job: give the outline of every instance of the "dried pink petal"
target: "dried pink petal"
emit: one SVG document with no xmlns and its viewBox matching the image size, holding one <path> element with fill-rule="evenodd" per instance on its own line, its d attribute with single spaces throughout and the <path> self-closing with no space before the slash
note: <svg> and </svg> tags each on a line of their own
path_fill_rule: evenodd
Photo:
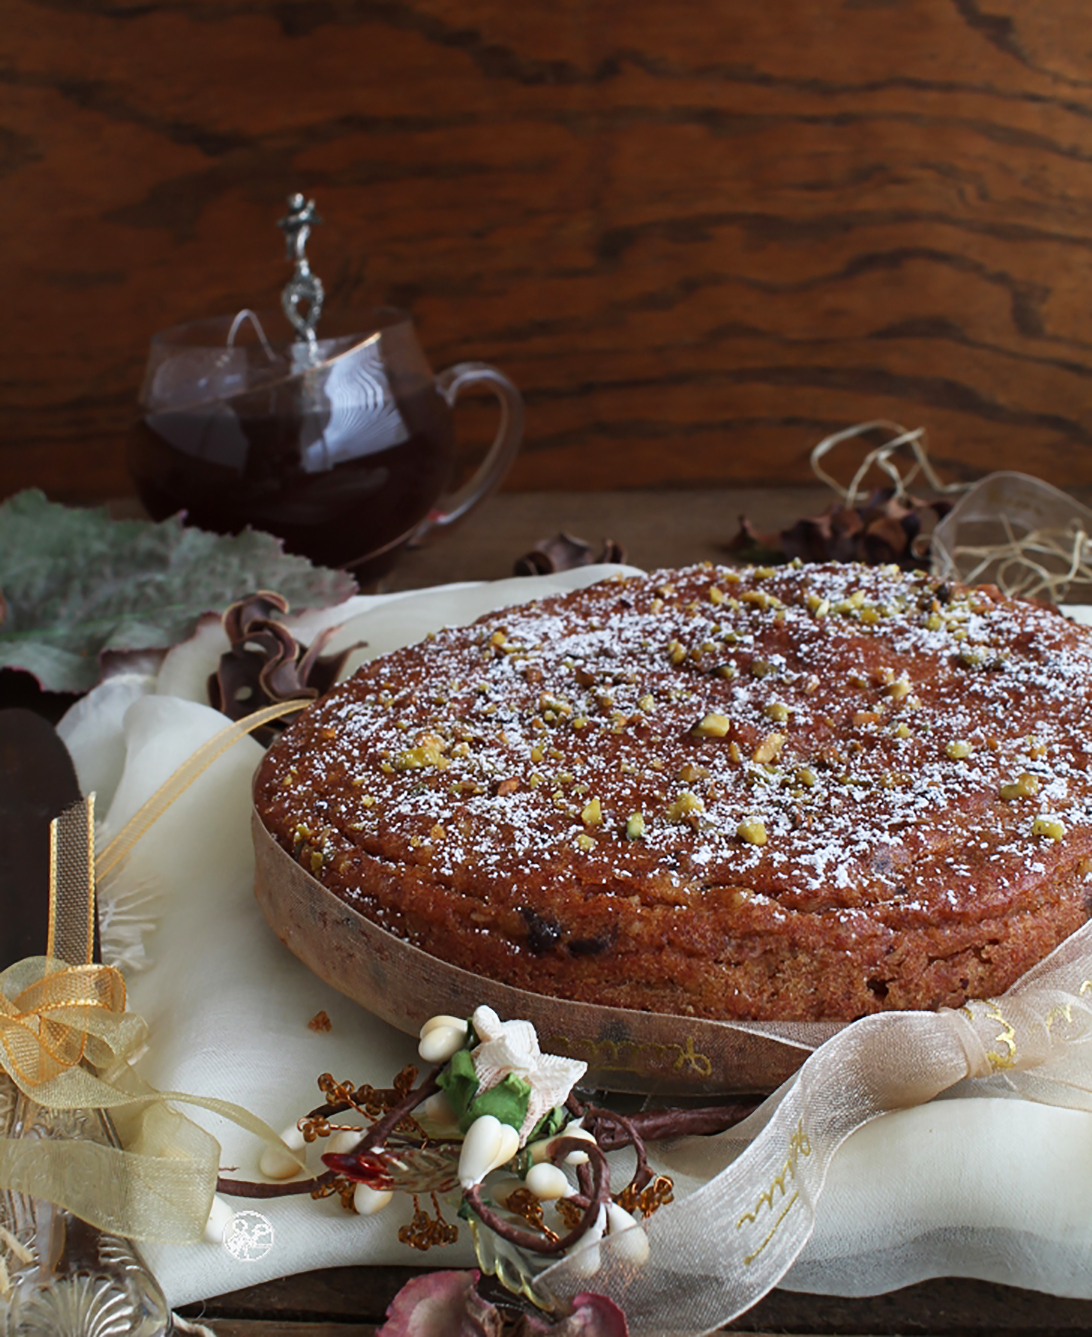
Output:
<svg viewBox="0 0 1092 1337">
<path fill-rule="evenodd" d="M 478 1297 L 475 1287 L 481 1273 L 475 1270 L 443 1270 L 412 1278 L 396 1295 L 387 1310 L 387 1322 L 376 1332 L 376 1337 L 501 1337 L 504 1323 L 498 1310 Z"/>
</svg>

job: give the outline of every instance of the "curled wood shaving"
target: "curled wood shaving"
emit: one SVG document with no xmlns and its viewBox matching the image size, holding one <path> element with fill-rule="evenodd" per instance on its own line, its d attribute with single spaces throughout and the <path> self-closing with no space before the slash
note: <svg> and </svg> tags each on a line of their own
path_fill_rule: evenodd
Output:
<svg viewBox="0 0 1092 1337">
<path fill-rule="evenodd" d="M 534 549 L 517 559 L 513 568 L 513 575 L 551 574 L 599 563 L 623 563 L 626 559 L 625 549 L 609 537 L 604 540 L 597 556 L 592 544 L 564 531 L 560 531 L 551 538 L 540 540 Z"/>
<path fill-rule="evenodd" d="M 332 688 L 355 645 L 325 657 L 321 652 L 338 627 L 331 627 L 320 633 L 310 647 L 301 646 L 276 617 L 288 612 L 288 602 L 276 592 L 260 591 L 230 605 L 221 621 L 232 647 L 221 656 L 216 672 L 209 677 L 207 688 L 211 705 L 235 721 L 265 706 L 301 698 L 314 699 Z M 259 740 L 269 742 L 275 728 L 283 727 L 283 721 L 255 733 Z"/>
</svg>

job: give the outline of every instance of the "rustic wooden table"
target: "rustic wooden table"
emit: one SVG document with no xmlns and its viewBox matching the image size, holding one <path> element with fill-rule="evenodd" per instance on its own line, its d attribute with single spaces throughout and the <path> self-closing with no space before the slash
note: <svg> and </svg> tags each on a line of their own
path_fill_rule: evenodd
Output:
<svg viewBox="0 0 1092 1337">
<path fill-rule="evenodd" d="M 407 554 L 389 582 L 390 589 L 414 588 L 451 581 L 500 578 L 511 573 L 513 560 L 562 528 L 589 541 L 597 549 L 606 536 L 622 544 L 632 563 L 648 568 L 725 557 L 723 545 L 736 533 L 739 514 L 747 514 L 759 527 L 776 529 L 800 516 L 820 512 L 831 500 L 825 490 L 795 488 L 782 490 L 507 494 L 491 499 L 459 529 L 423 549 Z M 752 1333 L 825 1334 L 929 1334 L 936 1337 L 1065 1335 L 1092 1329 L 1092 1302 L 1061 1299 L 979 1281 L 939 1278 L 888 1295 L 854 1300 L 776 1291 L 726 1330 Z M 363 1337 L 381 1326 L 386 1306 L 415 1268 L 363 1266 L 331 1269 L 283 1279 L 217 1297 L 181 1311 L 207 1324 L 221 1337 Z"/>
</svg>

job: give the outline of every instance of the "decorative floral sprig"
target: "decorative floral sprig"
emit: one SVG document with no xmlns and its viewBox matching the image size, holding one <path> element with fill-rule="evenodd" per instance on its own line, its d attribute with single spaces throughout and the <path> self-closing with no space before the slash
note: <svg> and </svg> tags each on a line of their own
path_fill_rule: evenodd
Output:
<svg viewBox="0 0 1092 1337">
<path fill-rule="evenodd" d="M 479 1007 L 468 1022 L 449 1016 L 432 1017 L 421 1029 L 419 1053 L 441 1064 L 433 1079 L 439 1090 L 423 1096 L 418 1107 L 424 1122 L 412 1121 L 427 1137 L 430 1126 L 439 1138 L 462 1133 L 453 1177 L 462 1191 L 462 1208 L 494 1234 L 532 1254 L 557 1255 L 577 1245 L 594 1245 L 604 1233 L 633 1228 L 638 1232 L 628 1250 L 635 1263 L 647 1258 L 647 1240 L 631 1213 L 611 1198 L 609 1165 L 592 1132 L 582 1126 L 586 1111 L 571 1094 L 587 1067 L 583 1062 L 541 1053 L 533 1025 L 526 1021 L 503 1022 L 491 1008 Z M 349 1152 L 327 1152 L 322 1158 L 329 1169 L 375 1193 L 450 1191 L 451 1168 L 437 1180 L 440 1167 L 430 1161 L 431 1174 L 423 1175 L 419 1156 L 376 1138 L 382 1120 Z M 616 1116 L 638 1150 L 638 1169 L 627 1193 L 634 1202 L 653 1177 L 638 1133 Z M 562 1234 L 546 1225 L 542 1203 L 568 1204 L 568 1229 Z M 488 1184 L 487 1180 L 500 1169 L 515 1171 L 522 1183 Z M 665 1181 L 658 1196 L 645 1199 L 651 1210 L 670 1197 L 670 1183 Z M 574 1185 L 557 1164 L 562 1161 L 578 1169 Z M 599 1265 L 595 1248 L 588 1252 L 588 1264 Z M 428 1248 L 435 1232 L 426 1232 L 420 1244 Z"/>
<path fill-rule="evenodd" d="M 400 1241 L 421 1250 L 455 1241 L 459 1227 L 444 1217 L 445 1202 L 470 1223 L 480 1266 L 505 1285 L 514 1285 L 508 1268 L 496 1266 L 498 1241 L 525 1261 L 516 1286 L 534 1300 L 532 1258 L 549 1261 L 572 1251 L 577 1274 L 592 1278 L 600 1267 L 599 1240 L 618 1236 L 615 1251 L 639 1268 L 649 1257 L 649 1242 L 641 1222 L 673 1197 L 673 1181 L 650 1167 L 644 1138 L 722 1131 L 750 1113 L 755 1101 L 698 1109 L 658 1110 L 626 1115 L 580 1100 L 573 1090 L 587 1069 L 583 1062 L 541 1052 L 532 1023 L 503 1020 L 483 1005 L 468 1020 L 446 1015 L 430 1018 L 420 1029 L 419 1054 L 433 1065 L 419 1084 L 415 1067 L 404 1068 L 389 1090 L 338 1082 L 328 1073 L 318 1079 L 325 1101 L 284 1132 L 285 1151 L 264 1154 L 261 1164 L 265 1184 L 221 1178 L 217 1190 L 228 1195 L 265 1198 L 305 1192 L 316 1198 L 337 1195 L 345 1208 L 367 1216 L 383 1210 L 397 1193 L 409 1194 L 414 1204 L 412 1219 L 397 1231 Z M 607 1153 L 625 1147 L 631 1147 L 637 1163 L 628 1184 L 613 1193 Z M 324 1173 L 310 1178 L 298 1177 L 306 1145 L 325 1140 Z M 501 1334 L 495 1327 L 451 1328 L 455 1332 Z M 351 1112 L 365 1123 L 341 1123 L 337 1117 Z M 519 1329 L 526 1334 L 555 1331 L 543 1326 Z M 624 1333 L 609 1325 L 589 1332 Z"/>
</svg>

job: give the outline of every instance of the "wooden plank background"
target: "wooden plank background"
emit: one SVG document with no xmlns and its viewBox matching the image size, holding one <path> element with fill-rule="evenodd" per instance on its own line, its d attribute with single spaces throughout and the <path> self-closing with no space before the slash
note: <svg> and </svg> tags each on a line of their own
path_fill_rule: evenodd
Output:
<svg viewBox="0 0 1092 1337">
<path fill-rule="evenodd" d="M 810 445 L 830 429 L 877 414 L 930 429 L 932 452 L 965 476 L 998 466 L 1023 467 L 1057 483 L 1092 484 L 1092 36 L 1086 0 L 557 0 L 547 5 L 497 0 L 2 0 L 0 30 L 0 215 L 3 219 L 0 496 L 35 483 L 61 498 L 125 493 L 123 446 L 149 334 L 167 323 L 273 301 L 288 272 L 275 222 L 291 189 L 313 193 L 326 220 L 310 250 L 335 307 L 393 303 L 411 308 L 435 368 L 469 356 L 497 362 L 522 386 L 528 405 L 527 443 L 508 483 L 527 490 L 801 482 Z M 461 409 L 466 441 L 489 434 L 486 406 Z"/>
</svg>

